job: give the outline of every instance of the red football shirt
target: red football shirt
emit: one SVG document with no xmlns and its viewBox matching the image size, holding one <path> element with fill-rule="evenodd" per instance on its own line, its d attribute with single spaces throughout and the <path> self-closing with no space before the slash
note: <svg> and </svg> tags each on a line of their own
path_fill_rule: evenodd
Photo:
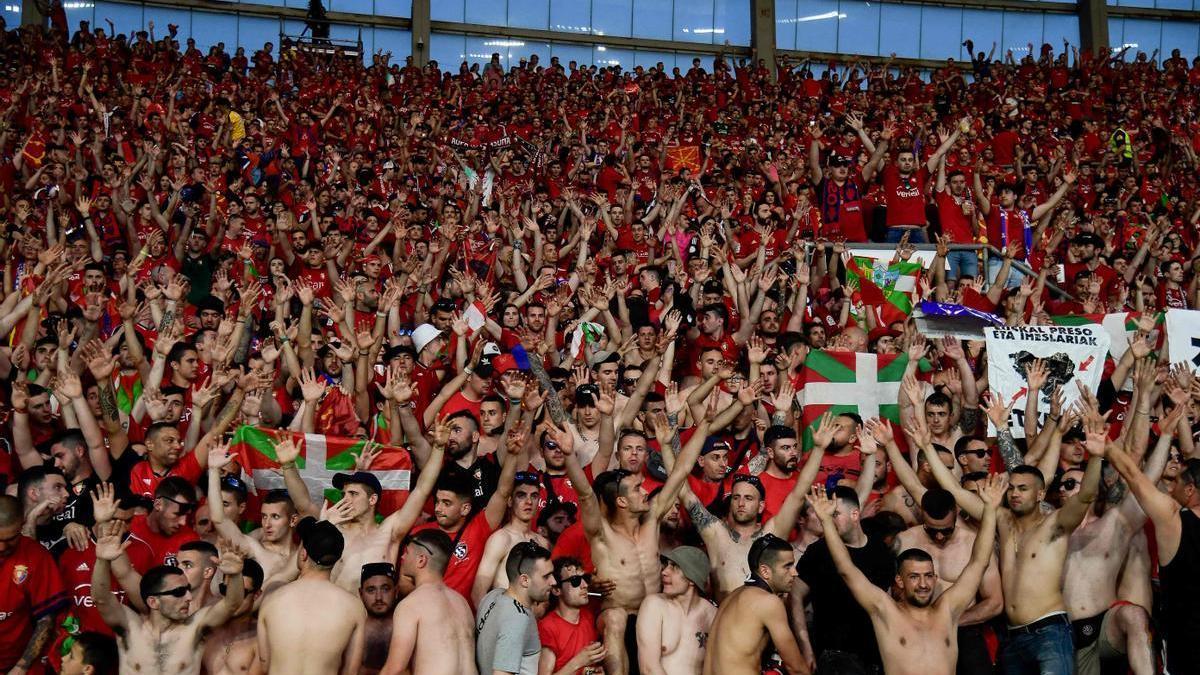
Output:
<svg viewBox="0 0 1200 675">
<path fill-rule="evenodd" d="M 538 631 L 542 647 L 551 650 L 555 656 L 555 669 L 560 669 L 586 646 L 597 640 L 594 618 L 589 608 L 582 608 L 578 624 L 572 624 L 555 612 L 550 612 L 538 622 Z"/>
<path fill-rule="evenodd" d="M 143 496 L 152 497 L 160 482 L 167 477 L 176 476 L 181 477 L 194 485 L 204 473 L 195 456 L 194 452 L 186 452 L 173 467 L 163 474 L 159 474 L 153 471 L 148 460 L 144 460 L 135 465 L 130 471 L 130 491 Z"/>
<path fill-rule="evenodd" d="M 112 629 L 104 622 L 95 606 L 91 591 L 93 572 L 96 560 L 94 543 L 81 553 L 70 547 L 61 555 L 58 564 L 60 574 L 72 601 L 70 612 L 79 622 L 79 630 L 98 632 L 112 636 Z M 148 570 L 156 564 L 151 558 L 149 546 L 131 545 L 126 551 L 135 569 Z M 113 594 L 121 604 L 127 604 L 125 593 L 113 575 L 111 583 Z"/>
<path fill-rule="evenodd" d="M 923 166 L 907 177 L 900 175 L 898 168 L 894 165 L 889 165 L 883 171 L 883 181 L 887 213 L 886 222 L 889 227 L 900 226 L 924 226 L 927 222 L 925 210 L 925 187 L 928 183 L 928 172 Z"/>
<path fill-rule="evenodd" d="M 794 473 L 790 478 L 777 478 L 764 471 L 757 476 L 762 483 L 766 493 L 765 506 L 761 522 L 765 522 L 777 513 L 798 479 L 798 474 Z"/>
<path fill-rule="evenodd" d="M 177 554 L 181 544 L 200 539 L 198 535 L 189 527 L 184 527 L 174 535 L 167 537 L 153 532 L 149 526 L 145 515 L 134 516 L 130 524 L 130 532 L 133 536 L 133 542 L 128 550 L 128 555 L 139 573 L 144 575 L 149 568 L 158 565 L 178 565 Z M 144 569 L 136 567 L 139 562 L 148 566 Z"/>
<path fill-rule="evenodd" d="M 0 671 L 6 672 L 16 665 L 27 646 L 37 621 L 66 607 L 68 599 L 53 558 L 35 539 L 21 536 L 11 554 L 0 561 Z"/>
<path fill-rule="evenodd" d="M 466 524 L 459 534 L 446 533 L 456 542 L 453 555 L 444 575 L 444 581 L 447 586 L 458 592 L 475 608 L 471 601 L 470 592 L 475 579 L 487 539 L 494 531 L 484 514 L 480 513 Z M 413 529 L 413 534 L 439 526 L 435 522 L 424 524 Z"/>
</svg>

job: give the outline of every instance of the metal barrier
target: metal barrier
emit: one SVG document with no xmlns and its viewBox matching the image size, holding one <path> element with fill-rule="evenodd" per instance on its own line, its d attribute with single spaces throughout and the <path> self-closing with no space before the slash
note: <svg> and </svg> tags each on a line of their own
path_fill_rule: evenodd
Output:
<svg viewBox="0 0 1200 675">
<path fill-rule="evenodd" d="M 986 272 L 989 257 L 1000 256 L 1001 252 L 996 248 L 987 244 L 951 244 L 947 247 L 952 251 L 961 250 L 976 251 L 981 257 L 985 289 L 991 283 Z M 851 250 L 864 251 L 876 251 L 895 252 L 897 244 L 876 242 L 854 243 L 847 242 L 847 248 Z M 1047 279 L 1045 286 L 1053 293 L 1063 299 L 1073 299 L 1073 294 Z M 1012 267 L 1024 274 L 1036 278 L 1038 273 L 1031 268 L 1025 261 L 1013 260 Z M 920 253 L 932 253 L 936 251 L 936 244 L 909 244 Z"/>
</svg>

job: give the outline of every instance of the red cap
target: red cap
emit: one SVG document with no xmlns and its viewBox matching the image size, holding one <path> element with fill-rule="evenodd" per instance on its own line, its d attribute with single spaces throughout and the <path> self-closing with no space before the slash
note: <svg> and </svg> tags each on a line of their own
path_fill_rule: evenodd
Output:
<svg viewBox="0 0 1200 675">
<path fill-rule="evenodd" d="M 494 357 L 491 362 L 495 376 L 501 376 L 509 370 L 518 368 L 513 354 L 504 353 Z"/>
</svg>

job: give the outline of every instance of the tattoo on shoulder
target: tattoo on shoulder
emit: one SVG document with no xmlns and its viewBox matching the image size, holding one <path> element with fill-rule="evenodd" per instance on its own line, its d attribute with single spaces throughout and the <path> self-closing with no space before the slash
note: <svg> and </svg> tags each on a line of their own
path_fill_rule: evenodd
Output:
<svg viewBox="0 0 1200 675">
<path fill-rule="evenodd" d="M 687 507 L 686 512 L 697 530 L 702 530 L 716 522 L 717 519 L 697 500 L 693 502 Z"/>
</svg>

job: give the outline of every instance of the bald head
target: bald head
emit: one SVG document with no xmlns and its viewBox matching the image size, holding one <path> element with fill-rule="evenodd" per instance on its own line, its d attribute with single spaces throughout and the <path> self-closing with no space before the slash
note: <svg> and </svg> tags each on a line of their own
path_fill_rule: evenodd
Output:
<svg viewBox="0 0 1200 675">
<path fill-rule="evenodd" d="M 11 527 L 15 525 L 19 525 L 23 523 L 23 516 L 21 506 L 19 500 L 15 497 L 7 495 L 0 495 L 0 529 Z"/>
</svg>

